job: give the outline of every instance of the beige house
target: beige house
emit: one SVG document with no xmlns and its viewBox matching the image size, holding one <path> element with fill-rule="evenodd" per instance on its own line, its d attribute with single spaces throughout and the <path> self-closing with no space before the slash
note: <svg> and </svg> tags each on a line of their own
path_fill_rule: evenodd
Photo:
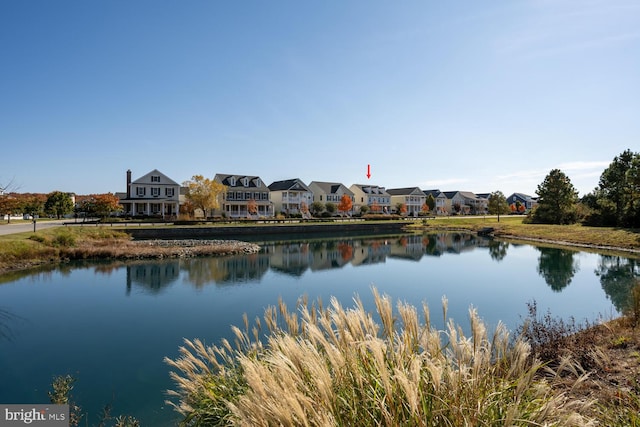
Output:
<svg viewBox="0 0 640 427">
<path fill-rule="evenodd" d="M 268 186 L 270 193 L 270 199 L 273 204 L 276 213 L 282 213 L 286 215 L 303 213 L 305 215 L 309 215 L 309 209 L 313 200 L 313 193 L 308 186 L 303 183 L 299 178 L 280 181 L 276 181 Z M 308 212 L 302 213 L 302 207 L 306 206 Z"/>
<path fill-rule="evenodd" d="M 354 202 L 353 211 L 359 212 L 362 206 L 368 206 L 371 213 L 382 213 L 387 214 L 391 213 L 391 195 L 382 187 L 374 185 L 362 184 L 353 184 L 350 188 L 354 195 L 355 200 Z"/>
<path fill-rule="evenodd" d="M 269 189 L 258 176 L 237 175 L 223 174 L 215 174 L 214 181 L 227 186 L 227 192 L 223 196 L 223 200 L 221 210 L 224 215 L 229 218 L 249 218 L 270 217 L 274 216 L 273 204 L 271 203 L 269 195 Z M 255 207 L 255 212 L 250 212 L 252 207 Z"/>
<path fill-rule="evenodd" d="M 352 191 L 344 185 L 340 183 L 314 181 L 309 184 L 309 188 L 312 192 L 313 196 L 313 202 L 319 202 L 325 204 L 329 202 L 338 205 L 345 194 L 354 202 L 354 195 Z"/>
<path fill-rule="evenodd" d="M 129 169 L 126 173 L 126 193 L 116 193 L 123 208 L 123 215 L 135 217 L 136 216 L 153 216 L 165 218 L 170 218 L 177 217 L 179 212 L 180 196 L 180 185 L 156 169 L 150 172 L 137 179 L 132 181 L 132 173 Z"/>
<path fill-rule="evenodd" d="M 417 216 L 421 211 L 426 199 L 425 193 L 419 187 L 410 187 L 408 188 L 388 189 L 387 192 L 391 197 L 391 201 L 392 211 L 396 212 L 396 206 L 399 204 L 403 204 L 407 207 L 406 216 Z"/>
</svg>

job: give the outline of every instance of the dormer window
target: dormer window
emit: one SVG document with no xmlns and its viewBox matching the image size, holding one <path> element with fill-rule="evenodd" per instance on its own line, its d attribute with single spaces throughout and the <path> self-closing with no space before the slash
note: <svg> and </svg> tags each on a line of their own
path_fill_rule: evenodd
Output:
<svg viewBox="0 0 640 427">
<path fill-rule="evenodd" d="M 246 187 L 250 186 L 249 185 L 249 179 L 248 177 L 244 177 L 243 180 L 243 185 Z"/>
<path fill-rule="evenodd" d="M 236 185 L 236 181 L 235 177 L 230 177 L 229 180 L 229 182 L 231 186 L 235 186 Z"/>
<path fill-rule="evenodd" d="M 160 182 L 160 176 L 156 176 L 152 175 L 151 177 L 151 181 L 152 183 L 155 182 Z"/>
<path fill-rule="evenodd" d="M 256 186 L 259 187 L 262 185 L 261 182 L 262 181 L 258 178 L 257 180 L 256 178 Z"/>
</svg>

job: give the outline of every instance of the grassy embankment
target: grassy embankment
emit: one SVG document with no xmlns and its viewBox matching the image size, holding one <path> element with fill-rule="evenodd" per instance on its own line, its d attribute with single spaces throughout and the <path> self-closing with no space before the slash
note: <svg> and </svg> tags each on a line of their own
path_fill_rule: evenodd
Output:
<svg viewBox="0 0 640 427">
<path fill-rule="evenodd" d="M 453 217 L 437 218 L 433 220 L 428 220 L 426 226 L 416 223 L 415 228 L 428 230 L 456 229 L 477 231 L 485 227 L 491 227 L 495 229 L 494 235 L 500 238 L 515 240 L 543 241 L 549 244 L 564 244 L 580 246 L 584 248 L 622 250 L 632 253 L 640 253 L 640 230 L 626 229 L 611 227 L 589 227 L 578 224 L 568 225 L 523 224 L 523 216 L 501 216 L 499 223 L 496 217 L 473 217 L 469 218 L 461 217 Z"/>
</svg>

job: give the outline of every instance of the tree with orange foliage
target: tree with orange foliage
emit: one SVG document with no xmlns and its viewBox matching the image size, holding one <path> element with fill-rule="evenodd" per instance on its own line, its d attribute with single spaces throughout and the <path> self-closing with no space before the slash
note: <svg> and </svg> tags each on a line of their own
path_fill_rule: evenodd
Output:
<svg viewBox="0 0 640 427">
<path fill-rule="evenodd" d="M 343 194 L 340 202 L 337 207 L 338 211 L 342 213 L 343 215 L 348 213 L 352 208 L 352 202 L 351 197 L 346 194 Z"/>
<path fill-rule="evenodd" d="M 421 213 L 426 214 L 430 211 L 430 209 L 429 205 L 425 202 L 421 207 Z"/>
<path fill-rule="evenodd" d="M 258 212 L 258 208 L 257 203 L 255 199 L 250 199 L 247 203 L 247 210 L 248 214 L 252 215 L 256 215 Z"/>
<path fill-rule="evenodd" d="M 404 203 L 398 203 L 396 206 L 396 212 L 400 215 L 405 215 L 407 212 L 407 205 Z"/>
<path fill-rule="evenodd" d="M 375 213 L 379 213 L 381 209 L 378 203 L 374 200 L 370 207 L 371 211 Z"/>
</svg>

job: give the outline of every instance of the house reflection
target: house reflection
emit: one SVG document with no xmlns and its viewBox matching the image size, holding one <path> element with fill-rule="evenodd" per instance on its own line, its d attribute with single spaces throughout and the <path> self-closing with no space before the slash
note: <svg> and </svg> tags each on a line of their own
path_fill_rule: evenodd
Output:
<svg viewBox="0 0 640 427">
<path fill-rule="evenodd" d="M 263 245 L 263 251 L 269 253 L 270 264 L 270 268 L 275 271 L 296 277 L 302 276 L 311 266 L 313 262 L 313 252 L 310 248 L 310 244 L 306 242 L 300 243 L 293 243 L 285 245 L 275 244 L 271 244 L 265 247 Z"/>
<path fill-rule="evenodd" d="M 186 281 L 199 288 L 211 283 L 219 285 L 229 285 L 254 281 L 259 281 L 269 268 L 270 262 L 270 254 L 261 252 L 256 254 L 251 254 L 240 256 L 214 257 L 196 258 L 183 260 L 182 267 L 187 273 Z"/>
<path fill-rule="evenodd" d="M 153 293 L 158 293 L 178 279 L 180 268 L 179 260 L 173 260 L 160 263 L 150 263 L 126 265 L 126 292 L 129 296 L 134 285 L 141 287 L 146 291 Z"/>
<path fill-rule="evenodd" d="M 458 254 L 478 246 L 489 247 L 489 240 L 467 233 L 442 232 L 429 234 L 416 234 L 287 242 L 269 242 L 261 244 L 261 252 L 254 254 L 219 257 L 193 258 L 153 263 L 131 265 L 127 267 L 127 291 L 131 292 L 131 286 L 137 284 L 153 292 L 159 292 L 164 288 L 177 280 L 181 272 L 185 282 L 200 288 L 210 284 L 221 285 L 231 285 L 252 282 L 259 282 L 269 270 L 298 278 L 302 276 L 308 271 L 318 271 L 341 268 L 347 265 L 358 266 L 383 263 L 389 258 L 418 262 L 425 256 L 442 256 L 446 254 Z"/>
</svg>

